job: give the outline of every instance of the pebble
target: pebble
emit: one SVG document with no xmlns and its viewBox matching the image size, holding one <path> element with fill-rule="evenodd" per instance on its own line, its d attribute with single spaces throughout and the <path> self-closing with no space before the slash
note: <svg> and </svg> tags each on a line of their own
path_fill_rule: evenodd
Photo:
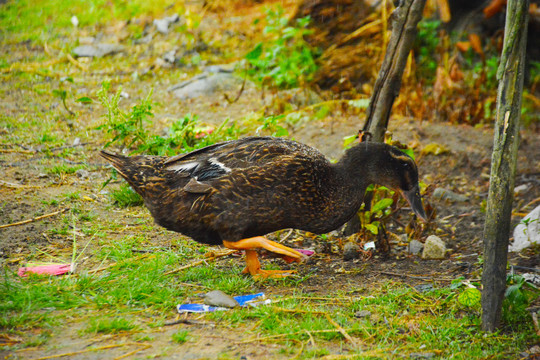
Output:
<svg viewBox="0 0 540 360">
<path fill-rule="evenodd" d="M 409 244 L 408 249 L 409 253 L 415 255 L 419 255 L 422 251 L 424 247 L 424 244 L 417 240 L 412 240 Z"/>
<path fill-rule="evenodd" d="M 530 187 L 529 184 L 521 184 L 523 185 L 516 186 L 514 189 L 514 194 L 517 195 L 521 195 L 527 193 Z"/>
<path fill-rule="evenodd" d="M 452 202 L 463 202 L 468 201 L 468 197 L 464 195 L 456 193 L 450 190 L 442 188 L 436 188 L 433 193 L 433 198 L 451 201 Z"/>
<path fill-rule="evenodd" d="M 419 292 L 422 293 L 428 292 L 434 289 L 434 288 L 432 284 L 420 284 L 413 287 Z"/>
<path fill-rule="evenodd" d="M 424 248 L 422 254 L 422 259 L 445 259 L 446 248 L 445 244 L 440 238 L 435 235 L 431 235 L 425 240 Z"/>
<path fill-rule="evenodd" d="M 221 307 L 232 308 L 240 306 L 238 302 L 234 298 L 219 290 L 211 291 L 204 295 L 204 303 L 211 306 Z"/>
<path fill-rule="evenodd" d="M 344 261 L 349 261 L 355 259 L 359 257 L 358 245 L 354 242 L 350 241 L 344 245 L 343 256 Z"/>
<path fill-rule="evenodd" d="M 174 15 L 160 19 L 154 19 L 153 23 L 157 30 L 159 32 L 166 35 L 169 31 L 169 28 L 170 24 L 180 21 L 178 20 L 180 19 L 178 14 L 174 14 Z"/>
<path fill-rule="evenodd" d="M 114 44 L 101 43 L 93 45 L 82 45 L 77 47 L 73 49 L 73 53 L 78 57 L 97 57 L 97 58 L 116 53 L 121 52 L 125 50 L 125 46 L 118 44 Z"/>
<path fill-rule="evenodd" d="M 509 247 L 509 251 L 514 252 L 518 252 L 534 244 L 540 244 L 540 205 L 534 209 L 523 219 L 520 222 L 515 228 L 513 234 L 514 239 L 513 243 Z"/>
<path fill-rule="evenodd" d="M 359 310 L 361 311 L 357 311 L 354 316 L 357 318 L 363 318 L 370 317 L 372 313 L 368 310 Z"/>
<path fill-rule="evenodd" d="M 81 178 L 82 179 L 88 178 L 90 174 L 87 170 L 82 169 L 78 169 L 75 173 L 77 177 Z"/>
<path fill-rule="evenodd" d="M 426 352 L 424 353 L 411 353 L 409 354 L 409 358 L 414 359 L 429 359 L 434 358 L 436 354 L 432 352 Z"/>
<path fill-rule="evenodd" d="M 201 74 L 189 80 L 180 83 L 169 88 L 168 91 L 172 91 L 175 97 L 181 100 L 191 99 L 224 91 L 235 90 L 239 91 L 241 86 L 242 86 L 243 80 L 232 75 L 232 74 L 220 72 L 216 74 Z M 246 87 L 252 82 L 246 81 Z"/>
</svg>

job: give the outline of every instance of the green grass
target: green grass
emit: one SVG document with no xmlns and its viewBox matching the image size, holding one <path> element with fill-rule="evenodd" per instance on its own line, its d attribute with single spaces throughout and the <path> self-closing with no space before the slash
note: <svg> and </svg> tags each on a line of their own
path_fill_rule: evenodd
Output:
<svg viewBox="0 0 540 360">
<path fill-rule="evenodd" d="M 100 317 L 102 318 L 95 318 L 91 320 L 88 326 L 84 331 L 88 333 L 98 334 L 96 333 L 111 334 L 118 333 L 124 331 L 129 331 L 135 329 L 136 325 L 131 321 L 124 318 L 118 317 L 106 318 Z"/>
<path fill-rule="evenodd" d="M 172 334 L 172 340 L 177 343 L 183 343 L 187 341 L 189 337 L 189 331 L 185 330 L 180 330 Z"/>
<path fill-rule="evenodd" d="M 123 183 L 118 190 L 110 190 L 110 195 L 115 205 L 120 206 L 118 207 L 125 208 L 135 206 L 141 206 L 144 202 L 141 196 L 132 189 L 127 183 Z"/>
<path fill-rule="evenodd" d="M 258 324 L 250 337 L 268 338 L 284 344 L 288 341 L 303 342 L 309 341 L 311 335 L 318 344 L 322 344 L 321 352 L 325 353 L 324 344 L 345 340 L 328 319 L 327 316 L 344 328 L 350 336 L 357 339 L 364 347 L 382 355 L 392 353 L 407 354 L 415 352 L 433 352 L 443 358 L 453 357 L 458 359 L 479 358 L 505 358 L 518 352 L 534 339 L 531 322 L 516 324 L 514 329 L 486 335 L 480 329 L 479 309 L 464 307 L 457 299 L 458 291 L 449 287 L 437 289 L 421 294 L 413 289 L 392 283 L 387 283 L 379 289 L 370 289 L 369 296 L 352 297 L 330 296 L 326 298 L 315 297 L 311 301 L 309 295 L 300 293 L 276 304 L 249 310 L 237 310 L 226 312 L 217 312 L 207 315 L 214 321 L 236 327 L 250 326 L 254 324 Z M 369 310 L 372 315 L 367 318 L 357 319 L 354 314 L 359 310 Z M 301 358 L 309 358 L 314 353 L 306 352 Z"/>
<path fill-rule="evenodd" d="M 142 0 L 127 1 L 81 0 L 66 1 L 58 0 L 27 0 L 17 1 L 9 0 L 4 4 L 0 5 L 0 33 L 1 37 L 9 36 L 14 43 L 27 40 L 36 41 L 47 41 L 60 35 L 67 35 L 74 29 L 71 20 L 72 16 L 77 16 L 80 27 L 92 26 L 98 24 L 105 24 L 114 20 L 127 20 L 142 15 L 160 15 L 172 2 L 164 0 L 150 2 Z M 182 5 L 173 5 L 174 9 L 183 12 Z"/>
</svg>

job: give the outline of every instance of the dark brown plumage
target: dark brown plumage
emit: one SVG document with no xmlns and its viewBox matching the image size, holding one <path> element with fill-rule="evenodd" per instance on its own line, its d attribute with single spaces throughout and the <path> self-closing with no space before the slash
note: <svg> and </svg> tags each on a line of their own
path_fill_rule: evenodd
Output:
<svg viewBox="0 0 540 360">
<path fill-rule="evenodd" d="M 367 185 L 374 183 L 401 190 L 417 214 L 425 219 L 418 188 L 418 177 L 416 165 L 411 158 L 399 150 L 388 145 L 368 142 L 360 143 L 348 150 L 339 162 L 332 164 L 318 151 L 305 145 L 281 138 L 265 137 L 249 137 L 243 139 L 221 143 L 173 157 L 143 156 L 126 157 L 105 151 L 100 152 L 143 198 L 147 207 L 158 224 L 170 230 L 182 233 L 199 242 L 214 245 L 222 244 L 230 248 L 253 250 L 257 247 L 262 247 L 298 261 L 302 255 L 293 250 L 265 239 L 262 235 L 285 228 L 293 228 L 318 233 L 325 233 L 337 228 L 349 220 L 360 208 Z M 258 264 L 255 253 L 251 250 L 248 254 L 248 269 L 252 274 L 271 275 L 259 269 L 253 270 Z"/>
</svg>

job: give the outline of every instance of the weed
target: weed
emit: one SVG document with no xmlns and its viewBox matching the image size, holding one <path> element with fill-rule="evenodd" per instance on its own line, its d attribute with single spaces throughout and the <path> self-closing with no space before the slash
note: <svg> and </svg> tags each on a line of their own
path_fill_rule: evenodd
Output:
<svg viewBox="0 0 540 360">
<path fill-rule="evenodd" d="M 190 332 L 186 330 L 180 330 L 172 334 L 172 340 L 177 343 L 183 343 L 187 341 L 189 336 Z"/>
<path fill-rule="evenodd" d="M 88 333 L 97 334 L 97 333 L 110 334 L 118 333 L 119 332 L 133 330 L 136 326 L 133 322 L 124 318 L 114 317 L 112 318 L 97 318 L 91 319 L 89 324 L 85 331 Z"/>
<path fill-rule="evenodd" d="M 422 19 L 418 25 L 418 33 L 416 38 L 414 47 L 418 65 L 419 77 L 425 79 L 434 79 L 435 72 L 438 64 L 435 55 L 440 41 L 439 34 L 439 30 L 442 23 L 438 20 Z"/>
<path fill-rule="evenodd" d="M 99 101 L 107 109 L 106 122 L 98 127 L 113 138 L 104 146 L 119 145 L 125 148 L 135 148 L 134 152 L 155 155 L 172 155 L 181 151 L 186 152 L 222 141 L 233 139 L 239 137 L 240 131 L 234 124 L 228 127 L 228 120 L 224 121 L 217 129 L 206 127 L 201 125 L 196 115 L 188 114 L 173 123 L 169 128 L 165 136 L 151 134 L 145 124 L 150 123 L 149 118 L 153 116 L 151 100 L 152 91 L 138 104 L 132 107 L 131 111 L 127 113 L 120 109 L 119 105 L 121 89 L 113 95 L 109 95 L 110 83 L 104 82 L 98 94 Z"/>
<path fill-rule="evenodd" d="M 528 316 L 526 309 L 532 301 L 540 296 L 540 289 L 528 282 L 520 275 L 516 275 L 512 273 L 507 276 L 507 284 L 508 286 L 505 293 L 505 298 L 503 302 L 503 318 L 506 323 L 512 324 L 516 324 L 525 320 Z"/>
<path fill-rule="evenodd" d="M 111 190 L 110 193 L 111 197 L 116 205 L 122 208 L 130 207 L 135 206 L 139 206 L 143 205 L 144 201 L 141 196 L 132 189 L 127 183 L 123 183 L 118 190 Z"/>
<path fill-rule="evenodd" d="M 146 98 L 143 99 L 140 104 L 134 105 L 129 113 L 122 111 L 119 107 L 121 88 L 114 94 L 109 96 L 110 82 L 104 82 L 101 89 L 98 92 L 98 98 L 101 103 L 107 110 L 106 123 L 98 127 L 98 129 L 104 129 L 113 138 L 105 145 L 106 147 L 114 143 L 118 143 L 124 147 L 129 148 L 134 145 L 144 144 L 148 137 L 148 132 L 145 128 L 145 123 L 149 121 L 148 118 L 153 116 L 151 100 L 152 90 L 149 93 Z"/>
<path fill-rule="evenodd" d="M 72 165 L 74 166 L 63 164 L 59 164 L 61 165 L 56 165 L 51 168 L 47 169 L 47 173 L 52 174 L 58 175 L 73 174 L 78 170 L 80 169 L 84 169 L 88 166 L 84 165 Z"/>
<path fill-rule="evenodd" d="M 262 133 L 269 134 L 272 136 L 279 137 L 288 136 L 289 134 L 288 130 L 279 124 L 280 120 L 285 119 L 285 115 L 275 115 L 270 116 L 260 117 L 258 121 L 263 123 L 257 128 L 256 133 L 258 134 Z"/>
<path fill-rule="evenodd" d="M 283 9 L 279 7 L 275 9 L 267 9 L 266 14 L 267 25 L 263 31 L 271 38 L 257 45 L 244 57 L 252 68 L 247 72 L 263 85 L 279 88 L 290 88 L 297 87 L 311 80 L 317 68 L 315 61 L 317 53 L 303 38 L 312 33 L 307 28 L 310 21 L 310 16 L 296 20 L 295 26 L 287 26 L 288 20 L 283 14 Z"/>
</svg>

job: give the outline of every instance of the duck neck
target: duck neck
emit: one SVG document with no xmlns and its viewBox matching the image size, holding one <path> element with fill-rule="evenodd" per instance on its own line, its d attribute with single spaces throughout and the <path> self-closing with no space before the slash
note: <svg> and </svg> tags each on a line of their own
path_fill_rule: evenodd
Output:
<svg viewBox="0 0 540 360">
<path fill-rule="evenodd" d="M 346 180 L 345 183 L 350 184 L 351 187 L 358 189 L 363 195 L 368 185 L 375 183 L 380 183 L 380 179 L 376 176 L 385 170 L 377 168 L 384 164 L 379 161 L 381 144 L 368 142 L 364 142 L 354 146 L 346 151 L 344 155 L 336 165 L 338 171 L 342 177 Z"/>
</svg>

